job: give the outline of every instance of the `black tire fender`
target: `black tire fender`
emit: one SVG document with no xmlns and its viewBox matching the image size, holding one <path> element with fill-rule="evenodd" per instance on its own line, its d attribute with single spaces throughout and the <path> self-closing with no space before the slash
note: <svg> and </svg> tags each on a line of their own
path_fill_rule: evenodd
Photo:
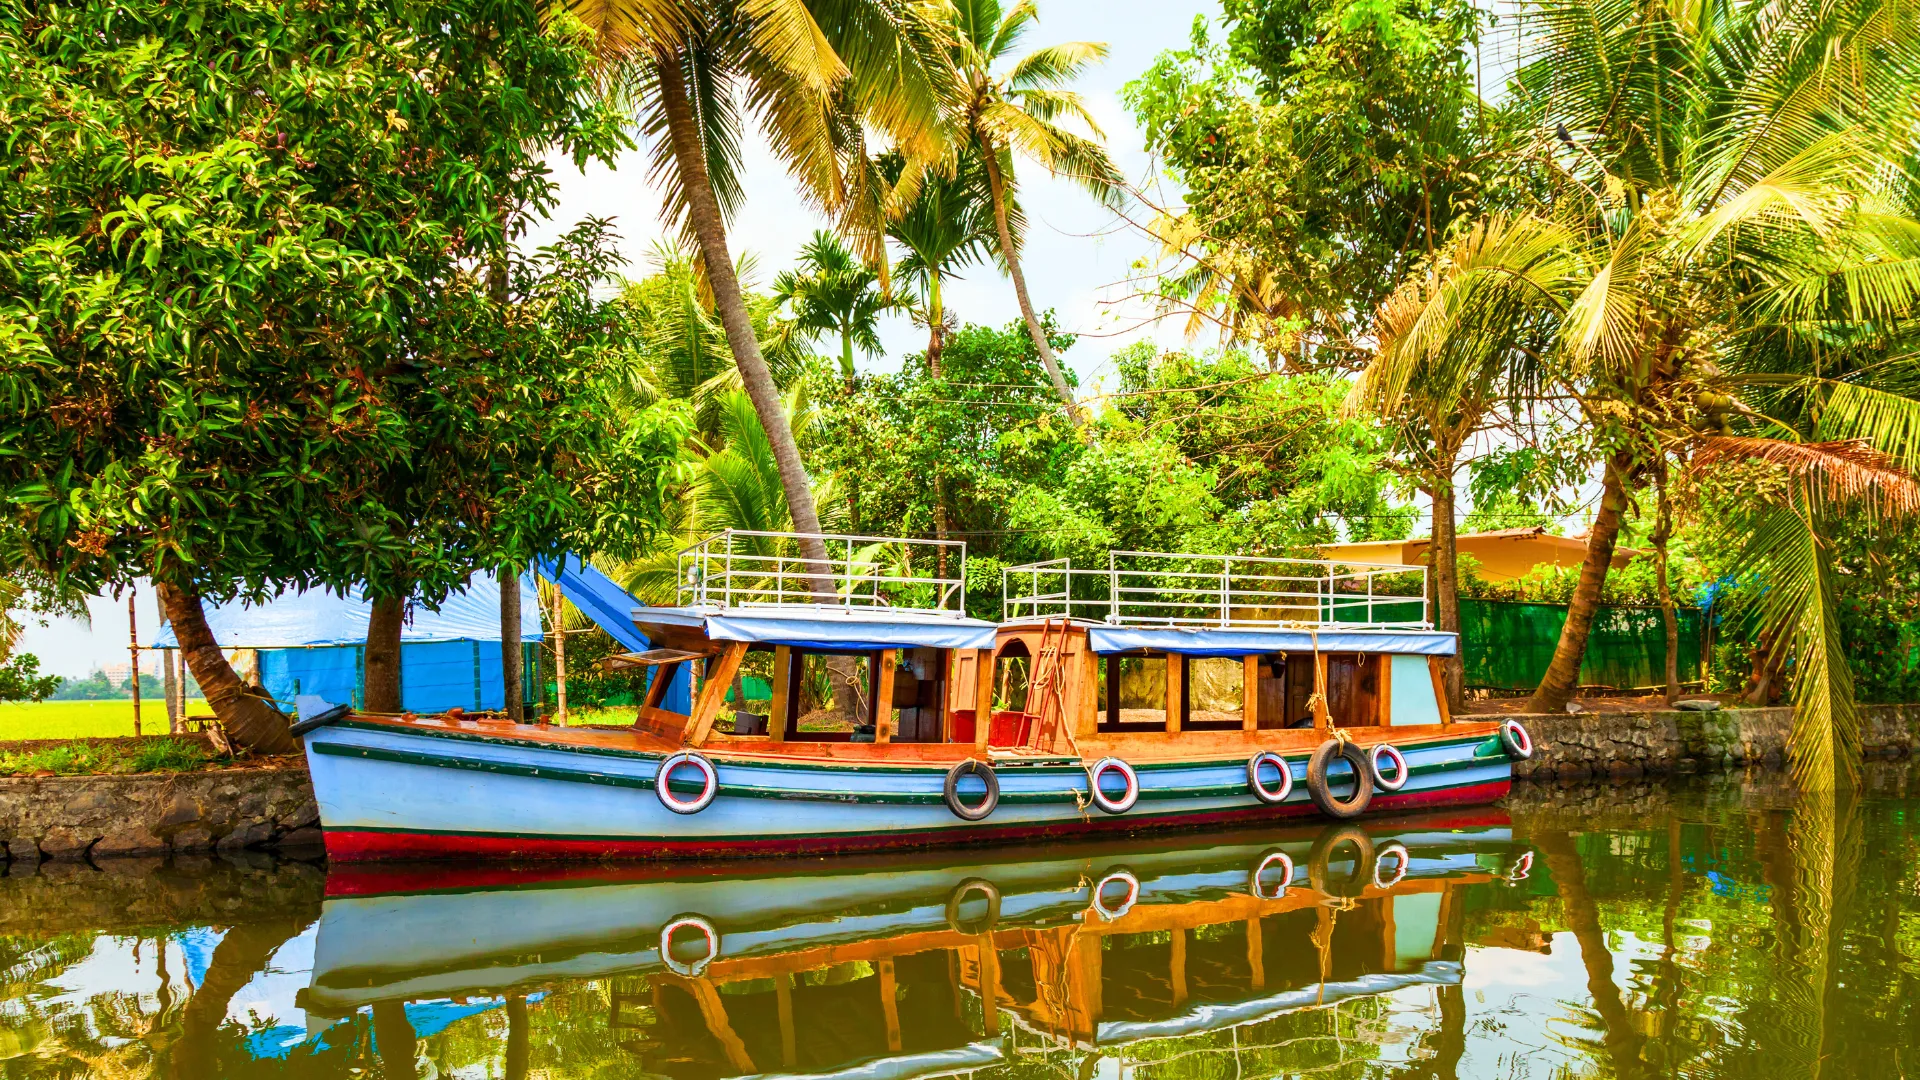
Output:
<svg viewBox="0 0 1920 1080">
<path fill-rule="evenodd" d="M 1365 751 L 1351 742 L 1339 739 L 1329 739 L 1316 749 L 1308 763 L 1305 782 L 1311 799 L 1324 815 L 1339 820 L 1350 820 L 1363 814 L 1370 803 L 1374 790 L 1371 764 Z M 1355 778 L 1354 791 L 1343 799 L 1333 795 L 1328 773 L 1335 759 L 1344 759 L 1350 766 Z"/>
</svg>

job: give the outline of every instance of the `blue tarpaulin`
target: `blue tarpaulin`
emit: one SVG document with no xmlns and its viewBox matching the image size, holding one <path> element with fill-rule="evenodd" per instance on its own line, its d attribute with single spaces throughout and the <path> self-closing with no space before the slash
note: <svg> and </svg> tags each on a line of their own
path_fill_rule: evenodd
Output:
<svg viewBox="0 0 1920 1080">
<path fill-rule="evenodd" d="M 359 705 L 364 701 L 364 646 L 371 606 L 356 589 L 343 596 L 323 591 L 290 592 L 258 606 L 237 602 L 208 607 L 207 621 L 221 647 L 259 649 L 261 684 L 270 697 L 289 706 L 298 695 L 315 695 L 333 703 Z M 412 604 L 401 634 L 401 707 L 413 712 L 441 712 L 454 707 L 475 710 L 498 710 L 505 705 L 497 583 L 485 577 L 469 588 L 448 597 L 436 611 Z M 522 639 L 530 644 L 542 640 L 539 606 L 532 574 L 521 575 Z M 154 648 L 177 648 L 177 639 L 169 625 L 158 634 Z M 537 647 L 528 644 L 526 668 L 535 671 Z"/>
<path fill-rule="evenodd" d="M 624 647 L 633 652 L 644 652 L 652 647 L 651 641 L 633 624 L 631 613 L 640 603 L 598 569 L 570 554 L 558 561 L 539 559 L 534 568 L 543 577 L 557 585 L 565 598 Z M 691 714 L 690 665 L 679 664 L 661 705 L 670 711 Z M 651 669 L 646 676 L 650 685 L 655 669 Z"/>
</svg>

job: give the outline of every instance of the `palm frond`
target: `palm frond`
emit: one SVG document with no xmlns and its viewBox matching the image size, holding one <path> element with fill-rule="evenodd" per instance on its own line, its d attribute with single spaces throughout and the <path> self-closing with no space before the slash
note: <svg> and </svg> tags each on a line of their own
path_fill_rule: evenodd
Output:
<svg viewBox="0 0 1920 1080">
<path fill-rule="evenodd" d="M 1014 90 L 1051 89 L 1076 79 L 1088 68 L 1105 60 L 1110 52 L 1105 42 L 1075 41 L 1062 43 L 1037 49 L 1023 57 L 1007 70 L 1003 82 Z"/>
<path fill-rule="evenodd" d="M 1749 461 L 1773 466 L 1796 480 L 1813 508 L 1842 507 L 1875 513 L 1892 518 L 1908 518 L 1920 513 L 1920 483 L 1893 459 L 1863 439 L 1813 443 L 1744 436 L 1711 436 L 1701 439 L 1693 459 L 1701 468 L 1731 461 Z"/>
</svg>

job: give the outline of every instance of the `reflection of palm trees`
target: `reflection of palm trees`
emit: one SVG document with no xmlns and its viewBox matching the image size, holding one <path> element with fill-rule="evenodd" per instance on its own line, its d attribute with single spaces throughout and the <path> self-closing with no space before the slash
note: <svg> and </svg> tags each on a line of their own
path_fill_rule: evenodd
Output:
<svg viewBox="0 0 1920 1080">
<path fill-rule="evenodd" d="M 1625 1077 L 1641 1073 L 1640 1047 L 1641 1037 L 1614 977 L 1614 963 L 1599 916 L 1598 908 L 1587 890 L 1584 862 L 1570 835 L 1563 830 L 1546 830 L 1535 835 L 1534 842 L 1544 855 L 1563 905 L 1565 918 L 1578 943 L 1587 977 L 1589 995 L 1602 1024 L 1604 1043 L 1616 1073 Z"/>
<path fill-rule="evenodd" d="M 403 1001 L 376 1002 L 371 1009 L 374 1041 L 381 1065 L 384 1080 L 413 1080 L 417 1077 L 416 1060 L 417 1034 L 406 1013 Z"/>
<path fill-rule="evenodd" d="M 1855 794 L 1849 789 L 1802 792 L 1787 827 L 1787 845 L 1794 866 L 1793 901 L 1798 925 L 1780 927 L 1779 939 L 1783 951 L 1780 988 L 1795 1020 L 1779 1033 L 1782 1046 L 1794 1055 L 1797 1074 L 1817 1078 L 1830 1050 L 1829 997 L 1837 979 L 1840 937 L 1859 871 L 1863 845 L 1863 830 Z"/>
<path fill-rule="evenodd" d="M 227 932 L 213 952 L 203 981 L 181 1011 L 181 1033 L 172 1055 L 170 1075 L 179 1080 L 197 1080 L 214 1075 L 215 1038 L 234 995 L 263 970 L 275 952 L 285 943 L 305 930 L 312 920 L 286 916 L 235 926 Z"/>
</svg>

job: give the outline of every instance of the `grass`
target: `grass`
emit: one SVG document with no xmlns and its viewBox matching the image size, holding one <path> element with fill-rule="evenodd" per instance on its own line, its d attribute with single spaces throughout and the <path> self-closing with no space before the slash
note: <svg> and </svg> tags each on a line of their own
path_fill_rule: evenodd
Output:
<svg viewBox="0 0 1920 1080">
<path fill-rule="evenodd" d="M 107 700 L 103 701 L 52 701 L 33 703 L 0 703 L 0 741 L 113 737 L 134 735 L 132 700 Z M 166 714 L 163 701 L 157 696 L 143 699 L 141 707 L 142 731 L 147 734 L 166 733 Z M 192 699 L 187 702 L 187 713 L 206 713 L 208 709 L 204 700 Z"/>
<path fill-rule="evenodd" d="M 203 745 L 187 739 L 162 737 L 142 740 L 136 743 L 116 744 L 110 741 L 82 742 L 17 752 L 0 752 L 0 776 L 67 775 L 193 771 L 214 759 Z"/>
</svg>

